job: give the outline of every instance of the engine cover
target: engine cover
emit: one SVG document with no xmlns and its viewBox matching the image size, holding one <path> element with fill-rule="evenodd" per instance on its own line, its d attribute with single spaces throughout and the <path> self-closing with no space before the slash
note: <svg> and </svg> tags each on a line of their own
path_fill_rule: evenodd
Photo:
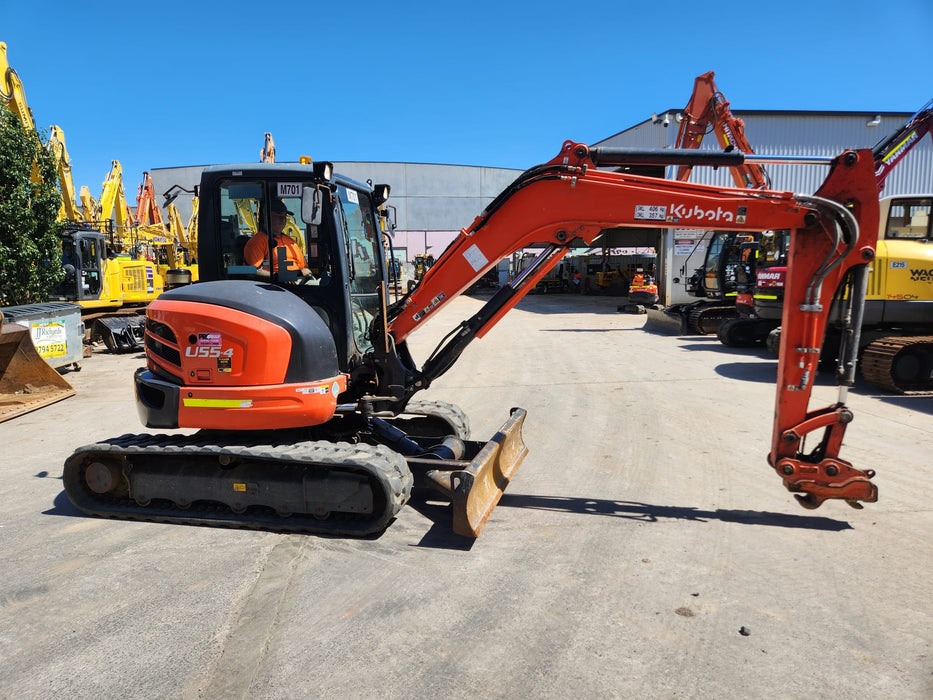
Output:
<svg viewBox="0 0 933 700">
<path fill-rule="evenodd" d="M 312 307 L 282 287 L 247 281 L 223 281 L 202 283 L 165 292 L 147 308 L 146 345 L 148 372 L 136 373 L 137 403 L 141 418 L 148 427 L 190 427 L 220 429 L 264 429 L 315 425 L 330 419 L 336 407 L 336 396 L 346 390 L 346 376 L 340 372 L 333 335 L 320 314 Z"/>
</svg>

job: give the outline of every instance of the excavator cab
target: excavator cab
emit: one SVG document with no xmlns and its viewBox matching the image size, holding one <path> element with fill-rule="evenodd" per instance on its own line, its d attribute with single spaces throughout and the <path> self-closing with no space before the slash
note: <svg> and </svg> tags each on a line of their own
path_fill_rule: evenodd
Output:
<svg viewBox="0 0 933 700">
<path fill-rule="evenodd" d="M 753 262 L 750 252 L 758 237 L 758 234 L 738 233 L 734 231 L 714 231 L 710 241 L 704 265 L 704 296 L 720 300 L 734 300 L 738 286 L 746 283 L 754 274 Z"/>
<path fill-rule="evenodd" d="M 202 176 L 200 220 L 201 283 L 192 287 L 168 291 L 149 307 L 149 318 L 155 320 L 184 303 L 194 333 L 180 333 L 150 322 L 162 338 L 159 352 L 150 352 L 149 374 L 142 380 L 153 407 L 143 422 L 164 428 L 172 424 L 219 428 L 225 425 L 224 411 L 197 411 L 187 418 L 184 402 L 179 408 L 172 389 L 159 383 L 187 382 L 189 376 L 201 376 L 204 389 L 238 390 L 254 401 L 256 385 L 272 385 L 270 404 L 280 400 L 279 408 L 252 414 L 237 427 L 257 430 L 316 425 L 333 417 L 337 395 L 345 392 L 349 374 L 359 380 L 341 401 L 354 401 L 373 386 L 367 380 L 376 376 L 372 361 L 374 320 L 384 318 L 386 269 L 379 225 L 379 206 L 387 196 L 387 186 L 374 188 L 330 173 L 329 168 L 274 164 L 257 164 L 238 168 L 207 168 Z M 257 352 L 271 352 L 280 331 L 253 323 L 255 315 L 289 331 L 292 351 L 272 373 L 250 364 Z M 308 397 L 325 385 L 332 400 L 312 414 L 290 413 L 285 397 L 304 391 Z M 222 317 L 198 316 L 196 304 L 209 301 L 226 309 Z M 246 253 L 249 242 L 262 236 L 266 257 L 259 263 Z M 264 300 L 240 297 L 241 281 L 251 281 Z M 287 217 L 284 225 L 273 221 L 274 208 Z M 182 340 L 181 353 L 169 346 Z"/>
<path fill-rule="evenodd" d="M 62 237 L 62 265 L 65 271 L 65 277 L 52 296 L 53 299 L 67 300 L 79 303 L 99 300 L 104 292 L 105 281 L 104 268 L 106 257 L 106 237 L 102 232 L 76 228 L 66 229 Z"/>
</svg>

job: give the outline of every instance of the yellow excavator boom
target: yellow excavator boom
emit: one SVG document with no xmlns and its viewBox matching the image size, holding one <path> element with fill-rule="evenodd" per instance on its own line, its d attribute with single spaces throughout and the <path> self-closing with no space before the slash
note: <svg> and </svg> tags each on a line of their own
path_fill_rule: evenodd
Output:
<svg viewBox="0 0 933 700">
<path fill-rule="evenodd" d="M 22 82 L 16 72 L 9 64 L 7 57 L 7 44 L 0 41 L 0 101 L 19 117 L 26 129 L 35 131 L 35 124 L 31 109 L 28 107 Z"/>
</svg>

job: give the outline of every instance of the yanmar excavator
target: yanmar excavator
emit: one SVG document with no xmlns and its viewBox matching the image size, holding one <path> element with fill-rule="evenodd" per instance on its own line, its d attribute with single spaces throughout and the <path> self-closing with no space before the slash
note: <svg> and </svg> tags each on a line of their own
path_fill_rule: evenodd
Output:
<svg viewBox="0 0 933 700">
<path fill-rule="evenodd" d="M 863 326 L 860 333 L 861 373 L 869 383 L 883 390 L 896 393 L 933 390 L 933 232 L 933 193 L 917 195 L 894 195 L 880 200 L 880 224 L 875 259 L 869 274 Z M 776 231 L 769 251 L 762 248 L 756 275 L 751 312 L 741 313 L 739 318 L 726 321 L 718 330 L 719 341 L 731 346 L 748 346 L 764 342 L 775 355 L 779 349 L 786 268 L 782 263 L 785 233 Z M 932 99 L 894 131 L 872 148 L 878 191 L 883 192 L 888 176 L 910 151 L 933 132 L 933 103 Z M 846 328 L 835 313 L 831 316 L 823 346 L 822 361 L 824 367 L 836 367 L 839 355 L 837 351 Z"/>
<path fill-rule="evenodd" d="M 753 278 L 755 270 L 745 254 L 747 250 L 743 245 L 758 238 L 760 232 L 709 229 L 702 239 L 706 242 L 703 263 L 687 278 L 687 294 L 698 298 L 693 302 L 672 304 L 662 309 L 648 307 L 649 324 L 653 327 L 683 334 L 715 334 L 721 323 L 736 316 L 735 300 L 746 283 L 745 278 Z M 744 122 L 732 114 L 729 102 L 716 85 L 714 71 L 696 77 L 690 100 L 683 111 L 675 147 L 689 149 L 699 149 L 705 136 L 712 132 L 724 153 L 736 150 L 749 155 L 755 154 L 745 135 Z M 747 161 L 728 169 L 737 188 L 768 189 L 771 185 L 767 172 L 760 163 Z M 694 166 L 687 164 L 676 168 L 676 180 L 687 182 Z M 704 249 L 698 243 L 696 250 Z M 685 268 L 691 264 L 689 258 Z"/>
<path fill-rule="evenodd" d="M 411 400 L 445 373 L 474 339 L 484 336 L 576 244 L 591 246 L 605 229 L 621 226 L 739 230 L 790 229 L 794 258 L 789 272 L 770 464 L 806 508 L 829 499 L 842 499 L 854 507 L 877 499 L 872 470 L 859 470 L 838 456 L 852 414 L 845 404 L 846 376 L 837 403 L 809 411 L 808 405 L 830 302 L 840 282 L 852 272 L 851 315 L 857 332 L 867 267 L 873 258 L 879 211 L 871 151 L 846 151 L 837 157 L 818 195 L 700 185 L 598 169 L 645 163 L 731 166 L 743 162 L 743 153 L 595 148 L 567 140 L 555 158 L 520 175 L 449 246 L 411 292 L 390 306 L 378 222 L 389 187 L 367 185 L 333 174 L 331 165 L 246 164 L 205 168 L 199 189 L 201 283 L 165 292 L 147 308 L 146 365 L 135 373 L 136 403 L 143 424 L 155 429 L 200 428 L 195 434 L 127 435 L 78 448 L 64 465 L 64 486 L 73 503 L 87 515 L 347 535 L 381 532 L 408 499 L 414 484 L 432 487 L 452 501 L 454 532 L 476 538 L 527 451 L 520 431 L 527 412 L 517 407 L 490 441 L 471 441 L 466 417 L 454 405 Z M 506 256 L 533 245 L 542 247 L 537 259 L 443 340 L 419 368 L 410 354 L 406 340 Z M 246 204 L 260 204 L 259 236 L 270 230 L 272 206 L 300 220 L 310 276 L 300 277 L 270 235 L 273 279 L 261 279 L 241 255 L 248 226 L 239 216 Z"/>
</svg>

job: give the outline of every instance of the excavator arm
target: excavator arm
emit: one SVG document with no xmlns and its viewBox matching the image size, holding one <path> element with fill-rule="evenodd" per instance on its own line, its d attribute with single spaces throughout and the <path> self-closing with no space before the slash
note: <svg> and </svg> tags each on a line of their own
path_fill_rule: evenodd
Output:
<svg viewBox="0 0 933 700">
<path fill-rule="evenodd" d="M 260 153 L 260 162 L 267 163 L 275 163 L 275 148 L 273 136 L 270 132 L 264 132 L 264 145 Z"/>
<path fill-rule="evenodd" d="M 448 369 L 473 339 L 484 336 L 574 245 L 590 246 L 605 229 L 621 227 L 746 230 L 789 229 L 792 269 L 788 284 L 779 372 L 772 447 L 769 459 L 789 490 L 800 493 L 805 506 L 815 506 L 827 498 L 842 498 L 852 503 L 877 500 L 871 471 L 859 471 L 838 457 L 842 436 L 852 413 L 844 405 L 844 392 L 835 405 L 810 412 L 808 406 L 831 299 L 850 269 L 863 288 L 850 294 L 854 330 L 858 328 L 868 263 L 873 257 L 877 233 L 878 199 L 871 151 L 848 151 L 837 158 L 818 196 L 808 197 L 785 192 L 715 187 L 600 170 L 596 168 L 640 164 L 735 166 L 745 161 L 744 153 L 594 148 L 568 141 L 554 160 L 525 172 L 455 239 L 410 294 L 389 308 L 387 330 L 396 346 L 505 257 L 523 248 L 541 247 L 537 259 L 443 342 L 404 388 L 407 395 L 424 388 Z M 822 429 L 825 435 L 810 453 L 801 449 L 807 434 Z"/>
<path fill-rule="evenodd" d="M 59 181 L 62 197 L 62 204 L 59 214 L 59 220 L 74 222 L 85 222 L 85 214 L 78 206 L 73 180 L 70 160 L 67 149 L 63 130 L 58 125 L 52 125 L 50 129 L 50 135 L 48 146 L 56 161 Z"/>
<path fill-rule="evenodd" d="M 12 112 L 18 116 L 26 130 L 35 130 L 35 124 L 32 113 L 26 100 L 23 84 L 17 73 L 9 64 L 7 57 L 7 46 L 4 42 L 0 42 L 0 102 L 6 105 Z"/>
<path fill-rule="evenodd" d="M 705 135 L 713 131 L 723 151 L 738 150 L 747 154 L 754 153 L 744 134 L 744 122 L 731 114 L 730 104 L 716 86 L 714 79 L 714 72 L 710 71 L 696 78 L 693 92 L 687 105 L 684 109 L 676 143 L 677 147 L 687 149 L 699 149 Z M 748 162 L 729 169 L 738 188 L 766 189 L 770 187 L 770 181 L 764 169 L 758 164 Z M 693 165 L 678 166 L 676 180 L 688 181 Z"/>
<path fill-rule="evenodd" d="M 121 163 L 113 159 L 111 169 L 102 186 L 102 193 L 96 207 L 93 219 L 97 221 L 107 221 L 114 217 L 117 235 L 122 241 L 124 237 L 129 235 L 135 224 L 135 219 L 126 201 Z"/>
<path fill-rule="evenodd" d="M 164 223 L 161 210 L 157 203 L 151 176 L 148 171 L 144 171 L 143 176 L 143 182 L 138 186 L 137 205 L 135 217 L 137 222 L 141 225 L 152 225 Z"/>
<path fill-rule="evenodd" d="M 889 174 L 906 155 L 929 133 L 933 124 L 933 100 L 930 100 L 895 132 L 878 143 L 873 149 L 879 192 L 883 190 L 885 182 Z"/>
</svg>

